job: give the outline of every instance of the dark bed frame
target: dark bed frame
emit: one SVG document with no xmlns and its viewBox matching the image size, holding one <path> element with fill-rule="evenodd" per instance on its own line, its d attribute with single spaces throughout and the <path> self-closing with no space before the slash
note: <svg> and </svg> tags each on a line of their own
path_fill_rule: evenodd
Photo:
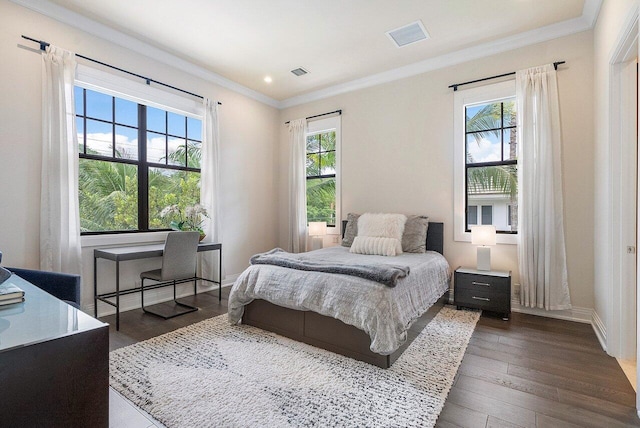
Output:
<svg viewBox="0 0 640 428">
<path fill-rule="evenodd" d="M 408 334 L 408 339 L 400 348 L 390 355 L 382 355 L 374 353 L 370 349 L 371 340 L 368 334 L 361 330 L 334 318 L 321 315 L 312 311 L 302 311 L 282 307 L 261 299 L 257 299 L 245 306 L 242 323 L 273 332 L 289 338 L 384 368 L 389 368 L 411 343 L 416 336 L 431 320 L 437 314 L 444 304 L 448 294 L 448 289 L 434 305 L 427 310 L 414 324 Z M 426 249 L 443 253 L 443 223 L 429 222 L 426 244 Z M 342 229 L 344 234 L 346 221 L 343 221 Z"/>
</svg>

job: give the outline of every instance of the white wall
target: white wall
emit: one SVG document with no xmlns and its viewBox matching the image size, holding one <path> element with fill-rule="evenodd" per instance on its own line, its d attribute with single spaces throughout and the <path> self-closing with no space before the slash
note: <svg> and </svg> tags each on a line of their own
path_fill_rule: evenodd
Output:
<svg viewBox="0 0 640 428">
<path fill-rule="evenodd" d="M 609 177 L 610 173 L 609 162 L 610 138 L 609 119 L 610 60 L 621 29 L 632 6 L 636 4 L 636 0 L 610 0 L 603 3 L 594 32 L 594 87 L 595 153 L 598 165 L 595 169 L 594 205 L 595 209 L 595 269 L 594 280 L 595 310 L 607 329 L 607 321 L 611 316 L 611 272 L 607 257 L 611 250 L 607 233 L 610 222 L 609 215 Z"/>
<path fill-rule="evenodd" d="M 23 47 L 38 48 L 37 44 L 20 39 L 22 34 L 47 41 L 64 48 L 218 100 L 224 104 L 219 108 L 221 143 L 222 231 L 224 242 L 224 264 L 228 275 L 238 274 L 246 267 L 252 254 L 274 247 L 277 243 L 277 180 L 275 164 L 278 160 L 279 116 L 276 109 L 138 54 L 6 1 L 0 0 L 0 53 L 3 59 L 1 63 L 0 95 L 0 250 L 4 252 L 3 265 L 37 269 L 39 265 L 39 214 L 41 150 L 41 60 L 39 54 Z M 83 286 L 82 301 L 85 308 L 93 303 L 92 247 L 83 249 Z M 159 260 L 127 263 L 123 277 L 130 285 L 142 268 L 159 268 Z M 105 290 L 112 282 L 113 276 L 104 278 Z M 105 265 L 103 272 L 113 270 L 112 266 Z"/>
<path fill-rule="evenodd" d="M 447 85 L 562 60 L 567 62 L 558 73 L 561 108 L 567 253 L 570 290 L 574 306 L 593 309 L 593 170 L 594 166 L 592 93 L 593 83 L 592 32 L 589 31 L 385 84 L 286 109 L 280 115 L 281 124 L 285 121 L 335 110 L 342 109 L 342 218 L 349 212 L 379 211 L 429 215 L 432 220 L 445 222 L 445 254 L 452 267 L 476 265 L 476 250 L 471 244 L 453 241 L 453 92 Z M 497 245 L 492 251 L 492 261 L 494 269 L 513 270 L 514 282 L 518 282 L 516 245 Z M 287 245 L 286 195 L 287 189 L 286 169 L 282 167 L 279 176 L 280 202 L 280 245 Z M 287 130 L 281 126 L 280 162 L 286 166 Z"/>
</svg>

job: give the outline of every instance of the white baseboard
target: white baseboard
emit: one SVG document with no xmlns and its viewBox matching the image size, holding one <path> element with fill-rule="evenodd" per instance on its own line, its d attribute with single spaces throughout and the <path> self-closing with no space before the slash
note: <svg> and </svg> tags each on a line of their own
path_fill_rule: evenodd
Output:
<svg viewBox="0 0 640 428">
<path fill-rule="evenodd" d="M 160 289 L 145 291 L 145 306 L 169 301 L 173 299 L 173 292 L 171 287 L 164 287 Z M 140 308 L 141 306 L 139 293 L 133 293 L 120 297 L 120 313 Z M 99 302 L 98 318 L 99 317 L 115 314 L 115 308 L 107 304 Z M 192 283 L 179 286 L 177 296 L 179 298 L 193 295 Z M 198 293 L 210 291 L 216 291 L 218 288 L 217 284 L 204 283 L 206 284 L 197 286 Z M 232 286 L 239 274 L 227 275 L 222 282 L 223 288 Z M 94 303 L 82 306 L 82 310 L 93 317 L 94 311 Z"/>
<path fill-rule="evenodd" d="M 512 298 L 511 304 L 513 312 L 523 313 L 540 316 L 551 318 L 571 321 L 592 324 L 592 316 L 593 310 L 589 308 L 574 307 L 570 309 L 549 311 L 538 308 L 533 308 L 522 306 L 517 298 Z"/>
<path fill-rule="evenodd" d="M 594 309 L 589 308 L 575 307 L 569 310 L 549 311 L 537 308 L 530 308 L 522 306 L 517 298 L 512 298 L 512 311 L 546 317 L 584 323 L 591 325 L 602 348 L 606 353 L 606 329 L 601 319 Z"/>
<path fill-rule="evenodd" d="M 602 347 L 605 352 L 607 351 L 606 342 L 606 328 L 603 322 L 595 310 L 593 310 L 592 317 L 592 326 L 597 337 Z"/>
</svg>

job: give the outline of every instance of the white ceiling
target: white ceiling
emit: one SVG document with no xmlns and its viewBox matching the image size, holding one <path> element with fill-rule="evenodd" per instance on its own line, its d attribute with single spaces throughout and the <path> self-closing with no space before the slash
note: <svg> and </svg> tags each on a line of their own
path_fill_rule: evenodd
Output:
<svg viewBox="0 0 640 428">
<path fill-rule="evenodd" d="M 271 104 L 285 106 L 323 92 L 329 93 L 352 82 L 361 82 L 373 76 L 383 76 L 400 69 L 438 68 L 434 62 L 474 48 L 483 49 L 516 40 L 521 45 L 542 40 L 529 36 L 540 29 L 556 36 L 591 28 L 602 0 L 184 0 L 178 1 L 162 0 L 50 0 L 50 2 L 132 37 L 247 88 L 271 99 Z M 384 32 L 411 23 L 420 19 L 432 38 L 401 48 L 395 47 Z M 294 76 L 289 70 L 302 66 L 310 73 L 301 77 Z M 13 0 L 28 7 L 31 0 Z M 268 74 L 274 81 L 269 84 L 263 80 Z M 530 41 L 518 36 L 524 33 Z"/>
</svg>

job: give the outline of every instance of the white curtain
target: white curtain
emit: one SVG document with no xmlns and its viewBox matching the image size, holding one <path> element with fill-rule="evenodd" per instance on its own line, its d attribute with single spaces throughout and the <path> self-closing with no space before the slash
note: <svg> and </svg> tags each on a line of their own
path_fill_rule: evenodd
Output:
<svg viewBox="0 0 640 428">
<path fill-rule="evenodd" d="M 306 119 L 298 119 L 296 120 L 291 120 L 289 124 L 290 167 L 289 180 L 289 209 L 290 249 L 295 253 L 306 251 L 307 239 L 306 185 Z"/>
<path fill-rule="evenodd" d="M 40 221 L 40 268 L 43 270 L 81 274 L 81 249 L 78 192 L 78 147 L 75 120 L 74 87 L 76 65 L 75 54 L 50 45 L 42 56 L 43 69 L 42 78 L 42 122 L 43 132 Z"/>
<path fill-rule="evenodd" d="M 521 304 L 528 307 L 536 307 L 548 310 L 558 310 L 571 308 L 567 276 L 563 212 L 561 146 L 561 133 L 556 72 L 552 64 L 516 72 L 518 164 L 518 179 L 519 187 L 518 206 L 519 238 L 518 255 L 521 286 Z"/>
<path fill-rule="evenodd" d="M 211 242 L 222 243 L 220 197 L 220 144 L 218 114 L 218 102 L 204 97 L 203 103 L 204 109 L 202 139 L 202 152 L 200 186 L 200 204 L 206 208 L 210 217 L 204 220 L 203 229 L 206 235 L 203 242 Z M 201 252 L 200 276 L 209 279 L 218 279 L 218 276 L 213 273 L 218 271 L 218 252 Z M 224 279 L 225 275 L 223 266 L 220 266 L 220 278 Z"/>
</svg>

